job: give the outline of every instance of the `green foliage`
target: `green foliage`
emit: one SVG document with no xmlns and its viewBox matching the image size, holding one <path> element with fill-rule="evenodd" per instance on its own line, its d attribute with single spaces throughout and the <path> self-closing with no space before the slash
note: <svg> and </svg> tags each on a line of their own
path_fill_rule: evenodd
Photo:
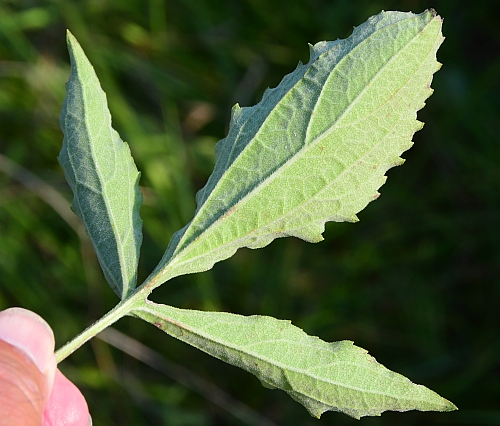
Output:
<svg viewBox="0 0 500 426">
<path fill-rule="evenodd" d="M 262 316 L 245 317 L 229 313 L 183 310 L 150 302 L 133 311 L 133 315 L 152 323 L 167 333 L 217 358 L 255 374 L 265 387 L 283 389 L 294 399 L 304 405 L 311 415 L 318 418 L 327 410 L 339 411 L 358 419 L 362 416 L 376 416 L 387 410 L 406 411 L 414 409 L 424 411 L 451 411 L 457 409 L 453 404 L 423 386 L 414 384 L 406 378 L 389 370 L 380 364 L 364 350 L 347 341 L 327 343 L 316 337 L 309 336 L 289 322 Z"/>
<path fill-rule="evenodd" d="M 56 353 L 59 362 L 87 340 L 123 316 L 132 315 L 153 323 L 175 337 L 219 358 L 253 373 L 267 386 L 278 387 L 286 391 L 318 418 L 326 410 L 340 411 L 355 417 L 377 415 L 386 410 L 455 410 L 455 406 L 432 391 L 388 370 L 350 342 L 325 343 L 286 322 L 264 317 L 243 317 L 231 314 L 184 311 L 150 302 L 147 298 L 151 290 L 175 276 L 207 270 L 216 262 L 231 257 L 239 247 L 259 248 L 282 236 L 296 236 L 311 242 L 321 241 L 325 221 L 355 221 L 357 212 L 378 196 L 377 190 L 384 182 L 387 169 L 402 162 L 399 155 L 410 147 L 413 133 L 421 127 L 414 115 L 431 93 L 430 84 L 433 73 L 439 69 L 436 52 L 442 41 L 441 20 L 432 10 L 420 14 L 383 12 L 356 29 L 349 39 L 315 44 L 311 49 L 310 61 L 290 74 L 274 89 L 267 91 L 259 104 L 251 108 L 234 107 L 229 136 L 217 145 L 215 171 L 197 197 L 198 208 L 192 221 L 175 235 L 158 267 L 142 285 L 134 291 L 142 224 L 138 212 L 142 200 L 138 188 L 138 173 L 127 146 L 112 127 L 105 96 L 93 69 L 76 40 L 67 33 L 72 69 L 61 119 L 65 135 L 60 161 L 74 194 L 73 208 L 83 221 L 110 285 L 122 300 L 117 306 Z"/>
<path fill-rule="evenodd" d="M 214 263 L 232 256 L 239 247 L 259 248 L 265 246 L 277 237 L 295 236 L 310 242 L 322 241 L 325 221 L 357 221 L 356 214 L 380 194 L 376 191 L 384 182 L 387 169 L 402 162 L 399 155 L 410 147 L 413 133 L 422 126 L 415 118 L 415 113 L 431 93 L 430 80 L 439 67 L 434 54 L 442 41 L 440 20 L 431 11 L 417 15 L 384 11 L 356 29 L 348 40 L 318 43 L 311 49 L 309 63 L 299 66 L 274 89 L 266 91 L 261 102 L 252 108 L 234 107 L 228 136 L 216 146 L 216 161 L 215 168 L 206 185 L 197 195 L 198 206 L 194 219 L 174 236 L 162 260 L 153 275 L 154 287 L 172 276 L 210 269 Z"/>
<path fill-rule="evenodd" d="M 142 198 L 139 188 L 139 174 L 127 146 L 111 126 L 111 116 L 108 109 L 105 94 L 102 90 L 93 68 L 86 58 L 78 42 L 68 32 L 68 46 L 72 63 L 72 72 L 67 85 L 67 94 L 61 117 L 61 127 L 65 136 L 59 160 L 74 194 L 72 208 L 81 219 L 92 242 L 107 281 L 118 296 L 123 299 L 130 295 L 136 286 L 138 262 L 142 237 L 142 222 L 139 215 Z"/>
<path fill-rule="evenodd" d="M 117 297 L 107 284 L 79 218 L 68 208 L 72 195 L 57 160 L 63 138 L 58 123 L 70 69 L 64 31 L 68 27 L 86 51 L 107 94 L 114 127 L 129 144 L 141 176 L 143 233 L 138 279 L 141 284 L 161 258 L 172 234 L 191 220 L 195 209 L 195 191 L 204 185 L 214 166 L 213 144 L 226 135 L 231 105 L 249 106 L 259 102 L 266 87 L 273 87 L 301 61 L 308 62 L 308 42 L 348 37 L 354 27 L 383 9 L 420 12 L 433 5 L 444 18 L 445 39 L 437 58 L 445 64 L 432 81 L 434 93 L 417 117 L 426 127 L 414 135 L 415 147 L 403 155 L 406 165 L 389 170 L 380 199 L 359 213 L 359 223 L 326 223 L 323 242 L 313 245 L 296 238 L 281 238 L 262 250 L 242 249 L 207 272 L 180 276 L 157 288 L 150 297 L 155 302 L 199 310 L 268 315 L 291 320 L 296 326 L 326 341 L 349 339 L 368 350 L 379 362 L 452 400 L 461 410 L 450 413 L 412 411 L 362 418 L 363 425 L 394 426 L 500 424 L 498 373 L 500 345 L 498 306 L 500 299 L 497 220 L 500 216 L 498 126 L 500 121 L 499 26 L 495 3 L 406 1 L 246 0 L 233 2 L 170 0 L 127 1 L 7 0 L 0 4 L 0 309 L 20 305 L 39 313 L 52 325 L 59 347 L 115 305 Z M 124 317 L 58 366 L 84 392 L 96 424 L 211 426 L 360 425 L 357 419 L 327 412 L 319 422 L 281 391 L 264 391 L 253 375 L 220 361 L 169 336 L 144 321 Z M 115 330 L 122 331 L 118 340 L 107 339 Z M 5 166 L 7 157 L 15 167 Z"/>
</svg>

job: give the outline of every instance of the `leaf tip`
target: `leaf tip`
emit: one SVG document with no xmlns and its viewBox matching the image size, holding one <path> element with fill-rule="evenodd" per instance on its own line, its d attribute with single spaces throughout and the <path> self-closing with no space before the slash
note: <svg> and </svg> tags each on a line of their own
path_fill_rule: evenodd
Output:
<svg viewBox="0 0 500 426">
<path fill-rule="evenodd" d="M 76 65 L 77 61 L 77 57 L 81 54 L 85 55 L 82 48 L 80 44 L 76 38 L 71 32 L 68 28 L 66 31 L 66 41 L 69 54 L 72 67 Z"/>
<path fill-rule="evenodd" d="M 80 45 L 79 44 L 77 40 L 74 35 L 73 35 L 69 29 L 67 29 L 66 32 L 66 40 L 67 44 L 70 49 L 76 45 Z"/>
<path fill-rule="evenodd" d="M 455 404 L 448 400 L 446 400 L 447 405 L 443 411 L 449 412 L 453 411 L 457 411 L 459 410 L 457 406 Z"/>
</svg>

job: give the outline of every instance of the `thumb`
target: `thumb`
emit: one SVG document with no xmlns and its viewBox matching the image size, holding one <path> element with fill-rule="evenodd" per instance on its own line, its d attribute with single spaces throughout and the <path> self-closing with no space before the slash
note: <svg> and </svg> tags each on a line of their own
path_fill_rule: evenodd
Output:
<svg viewBox="0 0 500 426">
<path fill-rule="evenodd" d="M 54 336 L 49 326 L 37 315 L 29 311 L 19 308 L 12 308 L 0 312 L 0 418 L 5 426 L 40 425 L 43 411 L 49 397 L 52 387 L 56 370 L 56 362 L 54 354 Z"/>
</svg>

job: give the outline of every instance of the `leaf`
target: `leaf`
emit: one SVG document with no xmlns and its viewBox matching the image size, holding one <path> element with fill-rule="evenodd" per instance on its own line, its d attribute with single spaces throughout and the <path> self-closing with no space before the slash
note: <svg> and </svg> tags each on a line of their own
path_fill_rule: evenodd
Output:
<svg viewBox="0 0 500 426">
<path fill-rule="evenodd" d="M 453 404 L 427 388 L 413 383 L 402 375 L 392 372 L 379 363 L 363 349 L 355 346 L 349 341 L 329 343 L 308 335 L 289 322 L 264 316 L 244 316 L 219 312 L 205 312 L 180 309 L 147 301 L 143 306 L 134 311 L 134 315 L 155 325 L 170 335 L 195 347 L 217 358 L 248 371 L 257 376 L 266 387 L 276 387 L 285 391 L 294 399 L 304 405 L 311 415 L 319 418 L 324 411 L 339 411 L 356 418 L 379 415 L 385 410 L 402 411 L 414 410 L 429 411 L 451 411 L 457 409 Z"/>
<path fill-rule="evenodd" d="M 266 91 L 261 102 L 254 107 L 242 108 L 234 105 L 228 136 L 217 144 L 215 168 L 206 185 L 197 195 L 197 209 L 191 222 L 174 235 L 161 261 L 145 285 L 150 289 L 175 276 L 210 269 L 214 263 L 230 257 L 239 247 L 260 248 L 279 237 L 294 236 L 310 242 L 321 241 L 326 221 L 357 221 L 356 214 L 379 195 L 377 190 L 385 181 L 385 172 L 391 167 L 402 164 L 401 153 L 410 148 L 413 134 L 423 126 L 415 117 L 432 91 L 430 85 L 433 75 L 440 67 L 435 54 L 443 39 L 441 32 L 442 19 L 432 10 L 418 15 L 399 12 L 382 12 L 354 30 L 349 38 L 332 42 L 320 42 L 310 48 L 310 61 L 285 77 L 277 87 Z"/>
<path fill-rule="evenodd" d="M 67 86 L 67 92 L 60 119 L 60 125 L 65 136 L 59 158 L 60 163 L 74 195 L 72 209 L 82 220 L 95 249 L 106 279 L 113 290 L 122 299 L 126 298 L 134 289 L 136 284 L 138 259 L 142 240 L 142 222 L 139 215 L 142 198 L 138 184 L 140 175 L 131 156 L 129 147 L 112 127 L 106 98 L 93 68 L 76 39 L 68 31 L 67 40 L 71 63 L 71 73 Z"/>
</svg>

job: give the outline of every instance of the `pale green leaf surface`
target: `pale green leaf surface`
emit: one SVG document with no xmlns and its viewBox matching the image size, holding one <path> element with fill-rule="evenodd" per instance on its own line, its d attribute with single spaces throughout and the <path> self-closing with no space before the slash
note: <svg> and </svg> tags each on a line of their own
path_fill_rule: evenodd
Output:
<svg viewBox="0 0 500 426">
<path fill-rule="evenodd" d="M 382 12 L 355 29 L 349 38 L 332 42 L 321 42 L 311 47 L 310 60 L 285 77 L 277 87 L 266 91 L 261 102 L 254 107 L 240 108 L 237 104 L 233 109 L 228 136 L 217 144 L 215 168 L 206 185 L 197 195 L 197 209 L 191 222 L 174 235 L 165 254 L 146 284 L 151 289 L 174 276 L 210 269 L 214 263 L 229 257 L 240 247 L 260 248 L 279 237 L 295 236 L 311 242 L 321 241 L 326 221 L 357 221 L 356 214 L 379 195 L 377 190 L 385 181 L 385 171 L 402 163 L 400 154 L 411 147 L 413 134 L 423 126 L 415 117 L 433 91 L 430 86 L 433 74 L 440 66 L 436 59 L 436 52 L 443 40 L 441 32 L 442 20 L 433 10 L 418 15 L 399 12 Z"/>
<path fill-rule="evenodd" d="M 325 411 L 339 411 L 356 418 L 379 415 L 386 410 L 401 411 L 415 410 L 428 411 L 450 411 L 456 409 L 453 404 L 427 388 L 413 383 L 402 375 L 392 372 L 379 363 L 363 349 L 355 346 L 349 341 L 328 343 L 307 334 L 287 321 L 264 316 L 245 316 L 219 312 L 205 312 L 180 309 L 147 301 L 143 306 L 134 310 L 132 314 L 153 324 L 167 333 L 217 358 L 246 370 L 257 376 L 265 386 L 284 390 L 304 406 L 313 416 L 318 417 Z"/>
<path fill-rule="evenodd" d="M 66 87 L 67 92 L 61 115 L 60 122 L 64 138 L 59 160 L 74 195 L 72 209 L 82 220 L 95 249 L 106 279 L 116 294 L 122 299 L 131 293 L 136 286 L 138 258 L 142 239 L 142 222 L 139 215 L 142 198 L 138 184 L 140 175 L 131 156 L 129 147 L 112 127 L 105 93 L 102 89 L 94 70 L 76 39 L 68 32 L 67 39 L 71 62 L 71 74 Z"/>
</svg>

